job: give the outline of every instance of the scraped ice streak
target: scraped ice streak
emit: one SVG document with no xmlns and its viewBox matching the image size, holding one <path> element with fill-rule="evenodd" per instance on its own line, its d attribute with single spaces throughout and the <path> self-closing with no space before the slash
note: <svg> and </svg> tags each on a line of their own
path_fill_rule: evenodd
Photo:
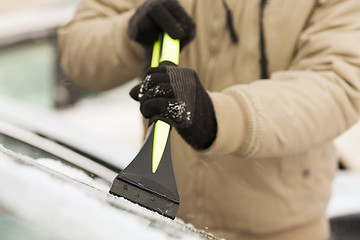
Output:
<svg viewBox="0 0 360 240">
<path fill-rule="evenodd" d="M 152 226 L 149 221 L 129 212 L 112 207 L 108 204 L 92 197 L 86 193 L 85 189 L 78 188 L 64 181 L 62 181 L 36 168 L 18 163 L 0 151 L 0 215 L 7 216 L 1 209 L 5 209 L 7 213 L 17 218 L 23 223 L 27 223 L 28 227 L 41 234 L 41 236 L 33 239 L 43 240 L 48 239 L 56 240 L 83 239 L 91 240 L 106 239 L 155 239 L 159 240 L 164 239 L 201 239 L 199 237 L 174 232 L 173 236 L 168 235 L 160 226 Z M 0 239 L 5 236 L 6 232 L 0 232 Z M 171 221 L 164 218 L 163 227 L 167 227 L 165 221 Z M 147 211 L 137 206 L 140 211 Z M 69 171 L 69 169 L 63 169 L 63 171 Z"/>
<path fill-rule="evenodd" d="M 103 191 L 108 191 L 109 187 L 110 187 L 106 182 L 102 181 L 99 179 L 96 180 L 92 178 L 84 172 L 82 171 L 69 166 L 59 161 L 56 161 L 52 159 L 37 159 L 36 161 L 42 165 L 50 169 L 60 173 L 66 176 L 68 176 L 76 180 L 86 184 L 90 186 L 92 186 Z"/>
</svg>

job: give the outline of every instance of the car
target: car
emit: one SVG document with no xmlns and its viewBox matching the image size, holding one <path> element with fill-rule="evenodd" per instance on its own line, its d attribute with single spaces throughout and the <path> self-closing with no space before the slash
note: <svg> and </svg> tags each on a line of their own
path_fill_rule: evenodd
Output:
<svg viewBox="0 0 360 240">
<path fill-rule="evenodd" d="M 0 204 L 0 239 L 161 239 L 218 239 L 210 234 L 196 229 L 192 226 L 184 223 L 179 219 L 171 220 L 156 213 L 126 200 L 109 194 L 109 190 L 112 182 L 116 176 L 133 157 L 136 152 L 124 143 L 115 143 L 66 124 L 54 113 L 35 108 L 12 99 L 0 97 Z"/>
<path fill-rule="evenodd" d="M 5 86 L 17 79 L 8 79 L 9 74 L 0 72 L 0 93 L 11 93 L 16 99 L 0 95 L 0 239 L 143 239 L 218 239 L 210 233 L 200 231 L 177 218 L 173 221 L 125 200 L 108 194 L 113 178 L 134 158 L 139 149 L 138 139 L 144 135 L 140 130 L 139 118 L 113 116 L 120 106 L 129 115 L 129 101 L 123 104 L 117 99 L 106 99 L 105 104 L 113 104 L 118 107 L 109 110 L 113 115 L 102 116 L 95 109 L 104 109 L 104 105 L 95 98 L 88 104 L 80 104 L 64 110 L 54 110 L 51 106 L 61 107 L 70 105 L 79 99 L 79 90 L 70 83 L 59 67 L 56 46 L 56 29 L 70 19 L 78 1 L 65 0 L 14 13 L 0 15 L 0 62 L 9 63 L 9 56 L 16 56 L 15 65 L 18 73 L 24 77 L 20 82 L 21 88 L 16 87 L 10 91 Z M 332 231 L 332 240 L 351 240 L 360 238 L 360 154 L 358 144 L 359 132 L 355 129 L 339 138 L 335 142 L 343 164 L 336 174 L 333 186 L 333 193 L 326 214 L 330 219 Z M 113 138 L 108 138 L 97 133 L 105 131 L 88 131 L 101 126 L 108 126 L 108 135 L 115 128 L 128 128 Z M 34 65 L 19 60 L 26 59 L 21 49 L 34 49 L 41 49 L 32 53 L 28 58 L 33 62 L 34 56 L 43 61 Z M 53 84 L 57 87 L 55 97 L 51 93 Z M 33 102 L 46 108 L 35 107 L 27 102 Z M 349 141 L 347 136 L 355 134 L 354 140 Z M 45 66 L 46 69 L 33 69 L 38 66 Z M 129 139 L 134 135 L 138 136 L 133 142 Z M 40 91 L 40 87 L 48 86 L 45 91 Z M 107 120 L 114 117 L 111 125 Z M 38 77 L 38 72 L 47 73 Z M 135 122 L 137 127 L 129 126 Z M 131 109 L 137 109 L 132 104 Z"/>
<path fill-rule="evenodd" d="M 125 141 L 112 141 L 70 124 L 57 112 L 41 109 L 20 101 L 6 97 L 0 97 L 0 210 L 1 214 L 0 219 L 0 234 L 21 234 L 29 234 L 29 230 L 36 235 L 36 239 L 47 239 L 48 235 L 62 237 L 58 239 L 72 239 L 76 235 L 80 238 L 101 239 L 110 239 L 125 235 L 127 239 L 137 239 L 144 234 L 150 239 L 154 238 L 150 233 L 155 232 L 166 239 L 180 239 L 190 237 L 190 239 L 217 239 L 210 234 L 196 229 L 190 225 L 185 224 L 179 219 L 173 221 L 125 200 L 108 194 L 112 181 L 121 170 L 131 161 L 138 151 L 136 147 L 130 145 Z M 338 170 L 333 186 L 333 194 L 327 210 L 327 215 L 330 219 L 333 239 L 357 239 L 360 235 L 360 173 L 346 170 Z M 4 222 L 7 227 L 4 231 Z M 71 227 L 66 226 L 71 222 Z"/>
</svg>

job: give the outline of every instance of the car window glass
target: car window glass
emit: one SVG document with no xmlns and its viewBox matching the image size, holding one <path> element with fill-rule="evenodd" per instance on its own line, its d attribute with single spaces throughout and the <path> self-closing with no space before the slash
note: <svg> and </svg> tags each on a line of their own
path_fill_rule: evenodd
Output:
<svg viewBox="0 0 360 240">
<path fill-rule="evenodd" d="M 11 137 L 0 133 L 0 144 L 1 144 L 6 148 L 15 152 L 18 153 L 25 155 L 34 159 L 39 159 L 48 158 L 56 160 L 64 161 L 64 160 L 54 155 L 44 151 L 34 146 Z"/>
</svg>

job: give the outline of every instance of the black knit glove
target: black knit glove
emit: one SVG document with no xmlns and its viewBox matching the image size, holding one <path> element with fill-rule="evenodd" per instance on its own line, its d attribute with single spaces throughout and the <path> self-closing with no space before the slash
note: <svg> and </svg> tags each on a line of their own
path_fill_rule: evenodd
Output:
<svg viewBox="0 0 360 240">
<path fill-rule="evenodd" d="M 130 19 L 128 27 L 128 33 L 131 39 L 136 41 L 146 46 L 153 44 L 161 34 L 165 32 L 175 39 L 179 39 L 181 47 L 185 46 L 188 43 L 195 37 L 195 25 L 192 19 L 187 14 L 185 11 L 176 0 L 147 0 L 144 4 L 139 7 L 132 18 Z"/>
<path fill-rule="evenodd" d="M 162 65 L 156 68 L 150 68 L 145 75 L 146 76 L 142 82 L 131 90 L 130 94 L 132 98 L 140 102 L 140 108 L 142 115 L 146 118 L 150 119 L 150 122 L 161 119 L 176 127 L 178 132 L 186 142 L 196 149 L 205 149 L 209 147 L 215 139 L 217 131 L 217 123 L 212 102 L 206 91 L 202 86 L 195 71 L 191 69 L 177 67 L 168 63 L 166 67 Z"/>
</svg>

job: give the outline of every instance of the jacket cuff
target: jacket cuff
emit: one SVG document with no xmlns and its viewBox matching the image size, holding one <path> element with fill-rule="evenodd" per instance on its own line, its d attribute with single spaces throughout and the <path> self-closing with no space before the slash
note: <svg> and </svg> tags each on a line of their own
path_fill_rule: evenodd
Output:
<svg viewBox="0 0 360 240">
<path fill-rule="evenodd" d="M 207 149 L 202 152 L 208 154 L 214 154 L 218 155 L 224 154 L 228 154 L 239 151 L 239 150 L 244 148 L 246 144 L 245 133 L 247 119 L 244 107 L 244 103 L 226 94 L 217 92 L 215 93 L 208 93 L 212 101 L 214 108 L 216 118 L 217 122 L 217 134 L 215 140 L 211 146 Z"/>
</svg>

